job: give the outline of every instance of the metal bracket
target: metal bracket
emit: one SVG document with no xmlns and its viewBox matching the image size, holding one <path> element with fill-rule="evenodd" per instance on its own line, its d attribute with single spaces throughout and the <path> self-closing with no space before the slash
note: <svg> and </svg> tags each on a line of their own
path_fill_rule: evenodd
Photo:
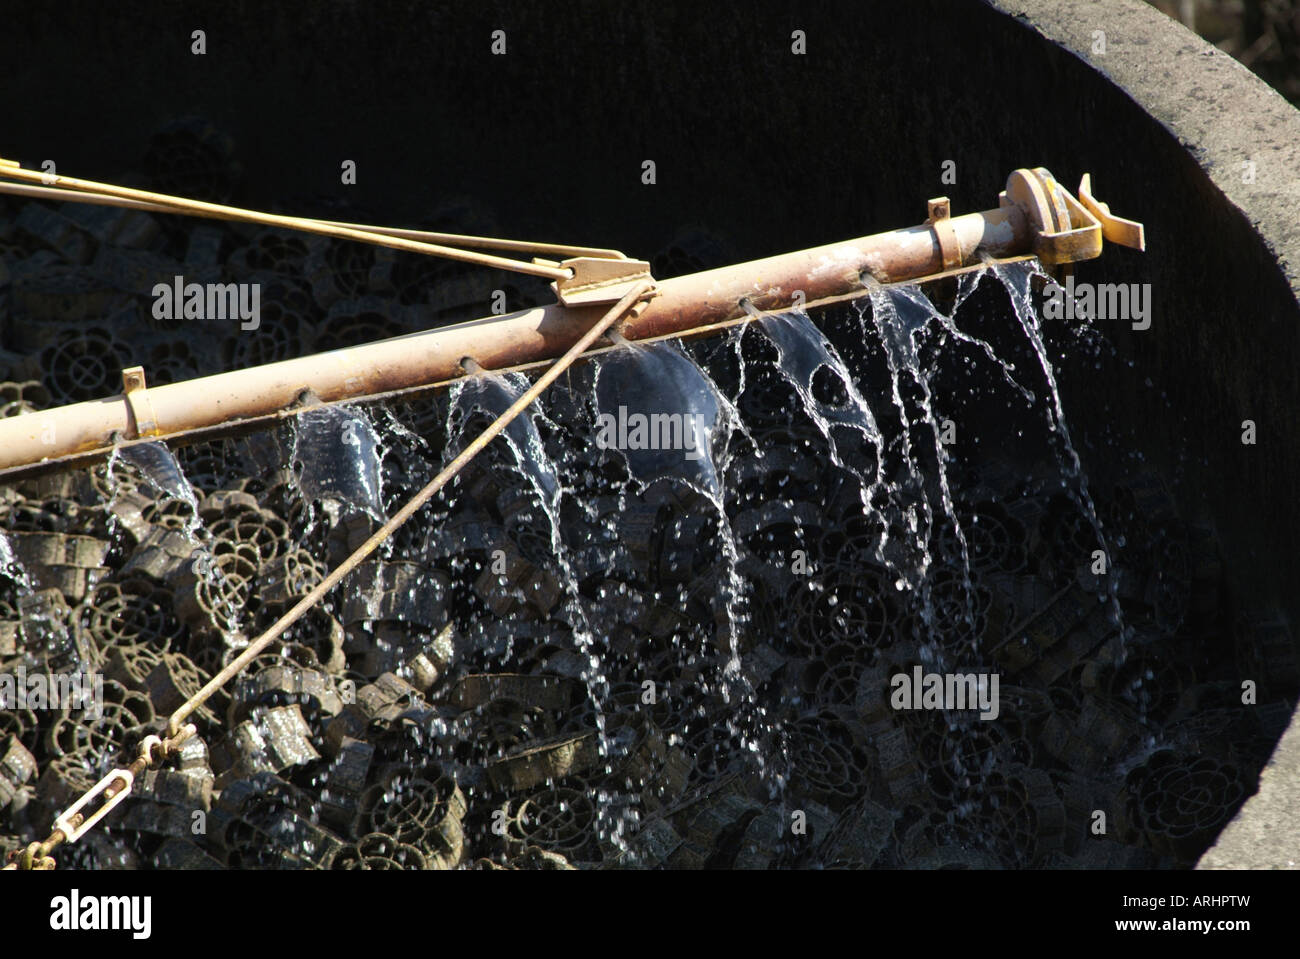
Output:
<svg viewBox="0 0 1300 959">
<path fill-rule="evenodd" d="M 948 197 L 938 197 L 929 200 L 927 205 L 928 211 L 927 223 L 931 226 L 941 253 L 944 270 L 957 269 L 964 264 L 959 240 L 951 223 L 951 205 Z"/>
<path fill-rule="evenodd" d="M 158 431 L 155 414 L 149 399 L 143 366 L 137 366 L 124 369 L 122 375 L 125 398 L 131 411 L 135 427 L 133 439 L 156 435 Z"/>
<path fill-rule="evenodd" d="M 568 308 L 616 303 L 639 282 L 654 282 L 648 261 L 591 257 L 576 257 L 562 261 L 558 265 L 571 271 L 570 277 L 552 282 L 551 287 L 560 303 Z M 533 260 L 542 264 L 547 261 Z"/>
<path fill-rule="evenodd" d="M 1090 173 L 1084 173 L 1081 179 L 1078 194 L 1079 203 L 1100 223 L 1104 238 L 1110 242 L 1141 251 L 1145 251 L 1145 237 L 1143 224 L 1111 215 L 1109 205 L 1096 200 L 1092 195 Z"/>
<path fill-rule="evenodd" d="M 1091 194 L 1090 174 L 1085 174 L 1080 183 L 1080 199 L 1064 189 L 1045 168 L 1015 170 L 1007 180 L 1007 188 L 999 196 L 1000 207 L 1017 206 L 1024 210 L 1034 232 L 1033 251 L 1044 264 L 1051 267 L 1092 259 L 1100 255 L 1104 239 L 1140 250 L 1145 249 L 1143 224 L 1113 216 L 1106 205 L 1099 202 Z"/>
<path fill-rule="evenodd" d="M 86 832 L 96 824 L 131 794 L 134 782 L 134 775 L 127 769 L 118 769 L 108 774 L 87 793 L 54 820 L 53 829 L 62 832 L 68 844 L 73 844 Z M 107 790 L 110 785 L 119 780 L 123 781 L 124 787 L 78 826 L 73 826 L 71 821 L 91 800 Z"/>
</svg>

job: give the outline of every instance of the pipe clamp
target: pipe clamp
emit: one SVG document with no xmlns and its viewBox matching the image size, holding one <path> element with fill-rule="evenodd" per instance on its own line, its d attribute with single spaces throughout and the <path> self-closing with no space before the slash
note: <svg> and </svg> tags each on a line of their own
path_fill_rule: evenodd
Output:
<svg viewBox="0 0 1300 959">
<path fill-rule="evenodd" d="M 143 367 L 137 366 L 124 369 L 122 374 L 125 399 L 130 409 L 134 426 L 134 436 L 129 438 L 137 439 L 158 434 L 156 416 L 148 396 L 147 386 Z"/>
</svg>

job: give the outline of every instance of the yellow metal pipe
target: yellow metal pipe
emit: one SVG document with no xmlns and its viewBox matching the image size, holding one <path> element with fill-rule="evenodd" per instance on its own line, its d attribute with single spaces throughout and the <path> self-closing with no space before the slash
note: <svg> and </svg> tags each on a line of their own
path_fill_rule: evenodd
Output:
<svg viewBox="0 0 1300 959">
<path fill-rule="evenodd" d="M 469 356 L 488 371 L 519 366 L 563 356 L 608 306 L 567 307 L 556 304 L 338 350 L 152 388 L 135 386 L 122 395 L 0 420 L 0 473 L 106 448 L 117 440 L 149 436 L 164 437 L 278 413 L 296 404 L 308 391 L 322 402 L 356 399 L 448 381 L 463 375 L 461 361 Z M 631 341 L 683 334 L 744 316 L 743 299 L 764 312 L 863 291 L 865 276 L 884 283 L 921 279 L 985 257 L 1002 258 L 1043 251 L 1055 235 L 1069 239 L 1067 250 L 1087 249 L 1086 256 L 1100 250 L 1100 227 L 1096 244 L 1079 244 L 1082 228 L 1061 233 L 1062 223 L 1045 220 L 1042 210 L 1005 200 L 999 209 L 948 218 L 945 201 L 931 201 L 931 223 L 657 282 L 655 297 L 619 328 L 622 336 Z M 1008 186 L 1029 171 L 1014 172 Z"/>
</svg>

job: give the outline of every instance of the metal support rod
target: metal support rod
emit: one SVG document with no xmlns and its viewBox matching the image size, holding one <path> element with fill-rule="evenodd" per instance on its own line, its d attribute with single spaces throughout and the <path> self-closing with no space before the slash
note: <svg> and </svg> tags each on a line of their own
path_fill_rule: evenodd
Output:
<svg viewBox="0 0 1300 959">
<path fill-rule="evenodd" d="M 491 249 L 551 257 L 593 257 L 623 260 L 624 255 L 619 251 L 611 249 L 525 241 L 359 224 L 313 218 L 291 217 L 294 221 L 305 221 L 374 234 L 471 249 Z M 128 199 L 104 193 L 66 189 L 0 181 L 0 193 L 38 199 L 117 207 L 154 213 L 183 214 L 224 221 L 236 221 L 244 218 L 215 212 L 179 208 L 173 205 Z"/>
<path fill-rule="evenodd" d="M 196 216 L 240 221 L 291 229 L 392 248 L 400 251 L 418 253 L 557 280 L 567 279 L 572 275 L 569 269 L 522 261 L 358 229 L 307 219 L 266 213 L 58 175 L 22 169 L 16 162 L 0 159 L 0 176 L 46 186 L 60 186 L 91 196 L 110 196 L 147 203 Z"/>
</svg>

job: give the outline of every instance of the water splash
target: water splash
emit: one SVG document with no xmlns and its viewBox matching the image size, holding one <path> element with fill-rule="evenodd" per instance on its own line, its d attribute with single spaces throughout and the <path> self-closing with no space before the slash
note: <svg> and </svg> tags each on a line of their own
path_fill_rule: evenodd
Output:
<svg viewBox="0 0 1300 959">
<path fill-rule="evenodd" d="M 26 571 L 21 565 L 5 532 L 0 529 L 0 575 L 15 581 L 20 587 L 30 589 L 30 580 Z"/>
<path fill-rule="evenodd" d="M 181 466 L 169 447 L 159 440 L 140 443 L 122 444 L 115 446 L 109 461 L 108 474 L 111 480 L 114 468 L 118 463 L 125 464 L 153 490 L 163 498 L 178 501 L 189 507 L 190 514 L 185 527 L 187 533 L 193 538 L 202 526 L 199 514 L 199 504 L 194 489 L 187 479 Z"/>
<path fill-rule="evenodd" d="M 561 506 L 564 485 L 538 430 L 537 421 L 546 419 L 537 405 L 515 417 L 500 435 L 512 457 L 511 465 L 525 480 L 532 493 L 531 502 L 514 501 L 512 514 L 507 519 L 518 536 L 538 526 L 535 509 L 540 511 L 551 558 L 563 592 L 562 617 L 568 627 L 573 649 L 585 663 L 579 675 L 593 711 L 600 755 L 608 758 L 618 753 L 619 747 L 607 725 L 605 710 L 611 684 L 605 667 L 605 652 L 593 628 L 591 616 L 581 596 L 578 579 L 562 533 Z M 487 417 L 495 419 L 512 406 L 532 385 L 524 375 L 479 372 L 457 383 L 449 400 L 447 428 L 448 442 L 443 456 L 446 463 L 487 425 Z M 597 807 L 598 832 L 617 848 L 625 848 L 626 813 L 603 801 Z M 511 587 L 504 572 L 498 576 L 498 589 L 519 592 L 520 586 Z M 499 653 L 505 659 L 514 653 L 512 643 Z"/>
<path fill-rule="evenodd" d="M 829 446 L 832 461 L 841 468 L 858 476 L 861 482 L 864 511 L 872 512 L 873 495 L 883 481 L 879 470 L 883 439 L 874 415 L 843 360 L 830 342 L 802 310 L 776 314 L 764 314 L 746 300 L 742 305 L 776 346 L 778 354 L 776 369 L 795 390 L 806 413 L 810 416 Z M 857 433 L 876 450 L 875 467 L 868 476 L 863 465 L 842 450 L 836 427 L 847 427 Z M 740 349 L 741 339 L 736 337 L 736 349 Z"/>
<path fill-rule="evenodd" d="M 380 521 L 384 518 L 381 471 L 382 449 L 380 438 L 373 424 L 363 410 L 343 405 L 315 407 L 304 411 L 294 419 L 292 453 L 297 486 L 303 498 L 310 502 L 320 502 L 335 522 L 341 509 L 345 507 L 362 512 Z"/>
<path fill-rule="evenodd" d="M 118 508 L 124 501 L 126 491 L 130 490 L 153 499 L 156 506 L 161 509 L 171 502 L 183 503 L 186 511 L 181 531 L 193 549 L 193 568 L 207 584 L 209 596 L 221 603 L 213 612 L 214 623 L 224 624 L 220 630 L 228 645 L 242 645 L 247 641 L 242 634 L 244 611 L 224 599 L 233 592 L 226 588 L 225 575 L 213 550 L 212 537 L 202 521 L 197 494 L 172 450 L 162 440 L 115 445 L 106 461 L 104 473 L 108 494 L 105 504 L 110 536 L 117 543 L 127 536 L 138 537 L 144 528 L 125 529 Z"/>
<path fill-rule="evenodd" d="M 463 435 L 472 440 L 479 430 L 466 430 L 470 423 L 481 428 L 500 415 L 529 387 L 530 383 L 523 374 L 482 372 L 463 379 L 453 386 L 449 397 L 448 436 Z M 527 412 L 514 418 L 500 434 L 513 454 L 515 467 L 524 472 L 549 502 L 553 500 L 560 489 L 553 472 L 539 465 L 538 456 L 545 462 L 546 454 L 532 414 Z M 460 448 L 449 443 L 443 461 L 447 463 Z"/>
<path fill-rule="evenodd" d="M 1035 279 L 1051 280 L 1036 260 L 1026 264 L 995 265 L 992 270 L 1009 294 L 1013 312 L 1032 349 L 1047 387 L 1050 402 L 1045 404 L 1044 415 L 1049 429 L 1058 439 L 1058 456 L 1070 496 L 1090 527 L 1096 543 L 1107 559 L 1107 569 L 1112 568 L 1115 556 L 1113 545 L 1105 530 L 1089 488 L 1088 478 L 1070 434 L 1053 364 L 1048 351 L 1039 315 L 1033 304 L 1032 285 Z M 1097 599 L 1106 605 L 1111 625 L 1118 633 L 1119 645 L 1116 655 L 1117 666 L 1125 664 L 1135 637 L 1134 630 L 1128 626 L 1120 603 L 1118 578 L 1111 574 L 1099 578 L 1104 593 Z M 1147 726 L 1149 696 L 1137 695 L 1138 722 L 1143 726 Z"/>
<path fill-rule="evenodd" d="M 707 376 L 673 343 L 642 345 L 629 343 L 602 358 L 596 369 L 595 394 L 598 417 L 597 443 L 621 450 L 641 488 L 662 477 L 684 482 L 721 506 L 723 491 L 716 461 L 725 449 L 730 425 L 736 418 Z"/>
<path fill-rule="evenodd" d="M 773 794 L 779 793 L 787 775 L 786 746 L 780 742 L 744 670 L 746 618 L 742 608 L 748 585 L 740 570 L 742 558 L 726 506 L 728 491 L 723 480 L 731 457 L 731 440 L 738 431 L 749 437 L 738 412 L 710 376 L 675 343 L 627 344 L 601 358 L 594 374 L 593 397 L 599 446 L 618 449 L 626 459 L 635 488 L 643 494 L 663 484 L 680 485 L 698 495 L 697 506 L 683 506 L 679 498 L 668 506 L 672 520 L 665 533 L 675 540 L 687 524 L 707 513 L 710 545 L 719 552 L 720 572 L 712 581 L 719 602 L 715 615 L 715 656 L 705 656 L 697 682 L 703 695 L 717 695 L 728 712 L 721 727 Z M 677 603 L 685 603 L 697 581 L 678 589 Z M 703 529 L 691 526 L 698 538 Z"/>
</svg>

